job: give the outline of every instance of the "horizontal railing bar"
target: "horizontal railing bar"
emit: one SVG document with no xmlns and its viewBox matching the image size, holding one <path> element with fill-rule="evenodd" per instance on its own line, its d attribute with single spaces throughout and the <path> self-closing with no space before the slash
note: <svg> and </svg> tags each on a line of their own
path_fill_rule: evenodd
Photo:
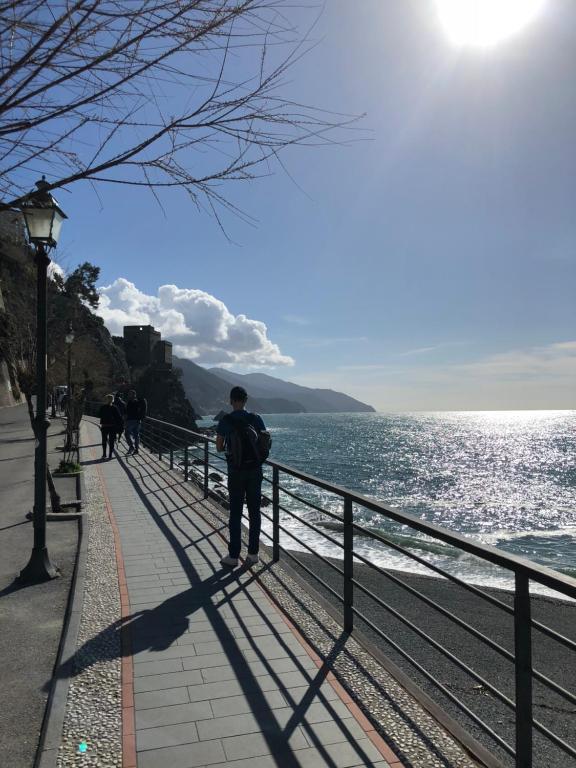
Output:
<svg viewBox="0 0 576 768">
<path fill-rule="evenodd" d="M 279 484 L 278 487 L 280 491 L 286 494 L 292 498 L 317 511 L 334 519 L 343 525 L 343 520 L 342 516 L 329 511 L 309 501 L 287 489 L 283 486 Z"/>
<path fill-rule="evenodd" d="M 558 642 L 564 645 L 573 651 L 576 651 L 576 642 L 559 633 L 547 626 L 533 619 L 531 623 L 534 628 Z"/>
<path fill-rule="evenodd" d="M 279 529 L 288 535 L 292 538 L 298 541 L 301 546 L 321 560 L 323 563 L 338 573 L 343 577 L 343 570 L 339 568 L 329 561 L 323 556 L 321 555 L 310 546 L 305 543 L 294 534 L 279 523 Z M 320 577 L 316 576 L 317 580 L 324 584 L 328 586 Z"/>
<path fill-rule="evenodd" d="M 354 557 L 361 561 L 421 600 L 431 607 L 445 616 L 478 639 L 486 644 L 509 661 L 514 662 L 515 658 L 513 654 L 472 626 L 436 602 L 413 587 L 405 583 L 390 573 L 371 562 L 366 558 L 358 553 L 354 553 Z"/>
<path fill-rule="evenodd" d="M 367 618 L 361 615 L 359 611 L 353 607 L 353 612 L 360 618 L 380 637 L 398 652 L 404 659 L 410 663 L 430 682 L 434 685 L 450 700 L 455 704 L 467 715 L 503 749 L 514 758 L 515 756 L 515 750 L 468 707 L 461 701 L 447 688 L 441 683 L 388 635 Z"/>
<path fill-rule="evenodd" d="M 478 597 L 487 601 L 513 616 L 514 612 L 512 607 L 472 585 L 430 563 L 421 557 L 393 542 L 380 534 L 373 533 L 371 537 L 400 552 L 408 557 L 421 564 L 438 574 L 470 592 Z M 365 530 L 355 522 L 352 527 L 362 530 Z"/>
<path fill-rule="evenodd" d="M 352 579 L 353 584 L 372 599 L 379 605 L 394 616 L 453 663 L 473 678 L 487 689 L 497 698 L 509 707 L 514 710 L 516 705 L 507 697 L 484 678 L 422 630 L 412 622 L 385 602 L 366 587 L 355 579 Z M 357 611 L 357 615 L 364 620 L 366 620 L 364 616 Z"/>
<path fill-rule="evenodd" d="M 551 731 L 539 721 L 533 720 L 533 727 L 555 744 L 559 748 L 567 753 L 571 756 L 576 758 L 576 749 Z"/>
<path fill-rule="evenodd" d="M 454 546 L 470 554 L 475 555 L 494 564 L 515 572 L 519 571 L 533 580 L 576 599 L 576 580 L 570 577 L 516 555 L 502 552 L 493 546 L 477 543 L 463 535 L 451 532 L 435 524 L 423 521 L 415 517 L 386 506 L 361 494 L 325 481 L 281 463 L 269 461 L 270 466 L 276 467 L 281 471 L 328 491 L 350 498 L 353 503 L 364 507 Z M 359 526 L 354 525 L 370 536 L 372 532 Z"/>
<path fill-rule="evenodd" d="M 537 670 L 533 670 L 533 676 L 542 684 L 549 688 L 562 697 L 574 704 L 576 704 L 576 695 L 568 691 L 557 683 L 546 676 Z"/>
<path fill-rule="evenodd" d="M 178 425 L 163 421 L 154 417 L 147 416 L 145 419 L 156 424 L 160 424 L 167 427 L 176 429 L 181 432 L 191 435 L 196 439 L 203 440 L 207 440 L 215 443 L 215 439 L 204 433 L 196 432 L 187 428 L 182 427 Z"/>
<path fill-rule="evenodd" d="M 343 597 L 339 594 L 329 585 L 325 581 L 319 577 L 309 568 L 296 557 L 291 551 L 284 548 L 285 547 L 280 547 L 281 551 L 291 559 L 295 561 L 298 565 L 300 567 L 319 583 L 331 594 L 340 601 L 343 602 Z"/>
<path fill-rule="evenodd" d="M 336 539 L 330 536 L 323 531 L 319 529 L 313 524 L 303 519 L 291 511 L 287 509 L 281 505 L 278 505 L 279 509 L 289 515 L 293 518 L 297 520 L 304 525 L 310 528 L 323 537 L 328 541 L 341 548 L 345 547 L 344 546 L 343 542 L 340 542 Z"/>
</svg>

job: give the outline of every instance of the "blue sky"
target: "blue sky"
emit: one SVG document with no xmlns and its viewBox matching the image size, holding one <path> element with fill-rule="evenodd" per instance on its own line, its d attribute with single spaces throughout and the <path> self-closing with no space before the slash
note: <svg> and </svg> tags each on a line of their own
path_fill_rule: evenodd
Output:
<svg viewBox="0 0 576 768">
<path fill-rule="evenodd" d="M 549 0 L 529 26 L 496 46 L 480 49 L 454 46 L 439 23 L 434 0 L 329 0 L 312 33 L 318 44 L 293 70 L 285 92 L 304 102 L 352 114 L 367 113 L 358 125 L 367 130 L 346 146 L 291 150 L 284 158 L 293 180 L 279 169 L 273 176 L 227 188 L 227 196 L 258 220 L 254 228 L 228 216 L 229 243 L 212 220 L 191 207 L 184 193 L 164 195 L 165 216 L 149 193 L 112 185 L 99 188 L 100 201 L 86 183 L 58 196 L 70 217 L 58 257 L 66 267 L 87 259 L 101 266 L 101 286 L 110 286 L 103 308 L 111 329 L 127 320 L 153 319 L 188 355 L 207 365 L 223 363 L 242 371 L 268 362 L 268 372 L 303 384 L 341 389 L 382 409 L 576 408 L 576 232 L 574 210 L 576 195 L 576 5 L 562 0 Z M 158 288 L 177 285 L 159 297 Z"/>
</svg>

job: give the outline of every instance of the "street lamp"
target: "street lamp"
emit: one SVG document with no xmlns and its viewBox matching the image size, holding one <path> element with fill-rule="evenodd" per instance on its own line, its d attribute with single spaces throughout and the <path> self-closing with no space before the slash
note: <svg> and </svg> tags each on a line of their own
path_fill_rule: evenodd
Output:
<svg viewBox="0 0 576 768">
<path fill-rule="evenodd" d="M 37 189 L 31 192 L 20 206 L 25 221 L 29 242 L 35 246 L 35 258 L 37 269 L 37 291 L 36 386 L 37 392 L 35 426 L 35 462 L 34 506 L 33 513 L 34 543 L 29 563 L 21 572 L 19 577 L 22 582 L 38 582 L 54 578 L 59 575 L 57 568 L 51 563 L 46 546 L 46 488 L 47 466 L 47 432 L 48 422 L 46 416 L 47 394 L 47 272 L 50 261 L 47 251 L 56 246 L 59 236 L 62 223 L 67 216 L 47 189 L 49 185 L 43 176 L 36 184 Z"/>
<path fill-rule="evenodd" d="M 71 348 L 75 338 L 72 325 L 70 321 L 68 332 L 65 337 L 65 342 L 68 348 L 67 357 L 67 428 L 65 450 L 70 451 L 72 446 L 72 395 L 71 372 Z"/>
</svg>

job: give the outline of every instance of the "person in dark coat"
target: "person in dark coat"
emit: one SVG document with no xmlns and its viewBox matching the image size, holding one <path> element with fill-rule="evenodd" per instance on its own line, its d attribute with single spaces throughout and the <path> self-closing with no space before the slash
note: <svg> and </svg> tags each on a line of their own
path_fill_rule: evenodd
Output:
<svg viewBox="0 0 576 768">
<path fill-rule="evenodd" d="M 128 455 L 132 454 L 137 455 L 139 450 L 140 433 L 142 421 L 146 418 L 147 412 L 147 403 L 146 399 L 142 397 L 138 397 L 135 390 L 128 391 L 128 399 L 126 405 L 126 422 L 125 435 L 128 446 Z"/>
<path fill-rule="evenodd" d="M 103 449 L 102 459 L 107 458 L 106 447 L 109 450 L 108 457 L 112 458 L 117 432 L 123 429 L 123 420 L 117 408 L 113 403 L 114 399 L 114 395 L 107 395 L 105 399 L 107 401 L 100 407 L 99 414 L 100 424 L 102 436 L 102 451 Z"/>
<path fill-rule="evenodd" d="M 117 443 L 119 446 L 124 430 L 125 426 L 126 408 L 126 403 L 122 398 L 120 392 L 116 392 L 114 397 L 113 404 L 118 410 L 121 416 L 122 421 L 122 425 L 117 434 Z"/>
</svg>

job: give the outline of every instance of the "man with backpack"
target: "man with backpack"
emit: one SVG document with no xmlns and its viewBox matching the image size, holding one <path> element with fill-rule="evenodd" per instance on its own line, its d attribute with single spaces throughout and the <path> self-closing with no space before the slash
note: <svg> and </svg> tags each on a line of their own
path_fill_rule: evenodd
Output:
<svg viewBox="0 0 576 768">
<path fill-rule="evenodd" d="M 241 548 L 241 523 L 244 500 L 246 500 L 249 518 L 249 537 L 247 563 L 252 565 L 258 562 L 261 516 L 260 510 L 262 477 L 262 464 L 266 460 L 270 446 L 270 436 L 261 417 L 257 414 L 248 412 L 245 407 L 248 397 L 246 390 L 236 385 L 230 392 L 230 404 L 234 410 L 222 418 L 218 424 L 216 448 L 219 452 L 226 451 L 228 470 L 228 484 L 230 511 L 229 524 L 229 554 L 220 561 L 224 566 L 237 567 Z"/>
</svg>

